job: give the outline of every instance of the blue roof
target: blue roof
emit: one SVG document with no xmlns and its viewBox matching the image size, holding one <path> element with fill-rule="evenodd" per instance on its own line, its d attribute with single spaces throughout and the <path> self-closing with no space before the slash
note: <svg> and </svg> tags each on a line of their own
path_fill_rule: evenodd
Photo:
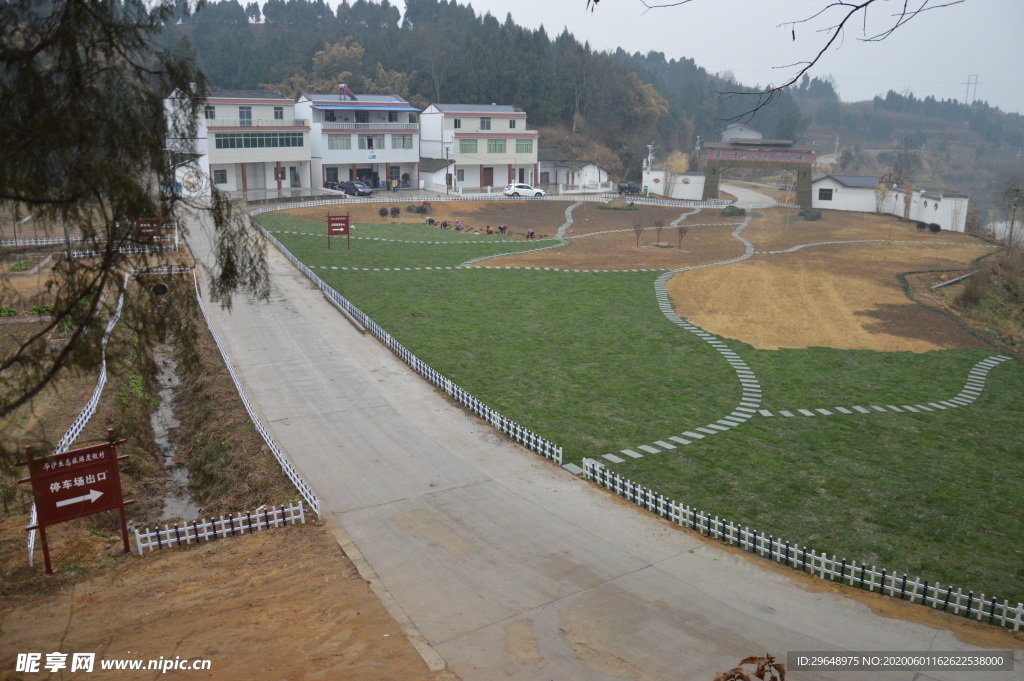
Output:
<svg viewBox="0 0 1024 681">
<path fill-rule="evenodd" d="M 395 111 L 418 112 L 421 110 L 409 105 L 381 106 L 368 106 L 365 104 L 351 103 L 353 104 L 341 104 L 333 105 L 314 104 L 312 108 L 319 110 L 356 110 L 379 111 Z"/>
</svg>

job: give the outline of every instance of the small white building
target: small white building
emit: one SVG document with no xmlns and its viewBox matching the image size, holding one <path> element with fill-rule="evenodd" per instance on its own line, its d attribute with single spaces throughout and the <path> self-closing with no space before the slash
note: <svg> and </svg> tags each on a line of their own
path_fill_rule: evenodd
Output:
<svg viewBox="0 0 1024 681">
<path fill-rule="evenodd" d="M 432 104 L 420 115 L 420 157 L 450 160 L 454 161 L 447 175 L 451 176 L 449 187 L 455 190 L 500 188 L 514 182 L 537 184 L 539 179 L 538 160 L 538 131 L 527 129 L 526 113 L 516 107 L 504 105 L 454 104 Z"/>
<path fill-rule="evenodd" d="M 336 94 L 301 94 L 295 106 L 298 115 L 309 121 L 311 129 L 310 159 L 314 186 L 360 179 L 373 187 L 382 187 L 392 180 L 398 180 L 402 186 L 417 187 L 419 182 L 419 126 L 417 121 L 418 109 L 397 95 L 377 95 L 355 94 L 343 83 Z"/>
<path fill-rule="evenodd" d="M 725 143 L 729 143 L 735 140 L 760 140 L 764 138 L 763 133 L 759 130 L 748 125 L 740 123 L 734 123 L 726 127 L 723 132 L 721 138 L 721 142 Z"/>
<path fill-rule="evenodd" d="M 812 179 L 813 208 L 854 211 L 859 212 L 878 212 L 904 217 L 906 209 L 906 193 L 900 189 L 883 189 L 879 187 L 879 179 L 872 176 L 860 176 L 820 174 Z M 943 230 L 965 232 L 969 198 L 966 194 L 929 192 L 922 189 L 914 189 L 910 198 L 909 219 L 930 224 L 938 224 Z"/>
<path fill-rule="evenodd" d="M 540 186 L 561 192 L 584 191 L 600 191 L 610 188 L 607 171 L 591 161 L 577 160 L 570 159 L 555 147 L 541 147 L 538 152 L 539 180 Z"/>
<path fill-rule="evenodd" d="M 673 175 L 666 168 L 656 168 L 644 171 L 642 181 L 643 192 L 649 194 L 657 194 L 673 199 L 701 201 L 703 195 L 705 179 L 704 173 L 678 173 Z"/>
</svg>

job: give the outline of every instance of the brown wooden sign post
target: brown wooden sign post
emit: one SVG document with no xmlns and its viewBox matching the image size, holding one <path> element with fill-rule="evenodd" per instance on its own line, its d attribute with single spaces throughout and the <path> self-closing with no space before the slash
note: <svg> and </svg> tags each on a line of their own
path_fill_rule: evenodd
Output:
<svg viewBox="0 0 1024 681">
<path fill-rule="evenodd" d="M 348 214 L 339 216 L 327 215 L 327 237 L 328 249 L 330 250 L 331 246 L 330 237 L 345 235 L 347 238 L 347 246 L 350 250 L 350 216 Z"/>
<path fill-rule="evenodd" d="M 125 553 L 130 552 L 125 507 L 135 502 L 123 500 L 118 462 L 129 457 L 117 455 L 117 446 L 126 440 L 115 441 L 113 431 L 107 430 L 110 440 L 106 443 L 36 458 L 31 457 L 31 450 L 27 447 L 29 477 L 18 482 L 31 484 L 38 516 L 37 524 L 26 528 L 27 531 L 39 529 L 43 551 L 46 573 L 53 574 L 45 530 L 48 526 L 114 509 L 119 511 L 122 538 Z"/>
</svg>

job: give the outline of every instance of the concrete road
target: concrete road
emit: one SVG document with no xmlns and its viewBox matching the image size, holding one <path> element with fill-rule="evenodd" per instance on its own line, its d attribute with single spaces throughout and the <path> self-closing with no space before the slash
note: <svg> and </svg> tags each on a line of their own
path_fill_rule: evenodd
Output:
<svg viewBox="0 0 1024 681">
<path fill-rule="evenodd" d="M 874 615 L 867 606 L 704 541 L 634 508 L 509 442 L 450 403 L 369 336 L 361 335 L 273 249 L 269 257 L 274 289 L 269 304 L 237 299 L 231 314 L 211 305 L 215 322 L 247 391 L 269 428 L 320 497 L 326 518 L 341 525 L 343 542 L 350 538 L 355 559 L 433 666 L 446 666 L 466 681 L 520 680 L 524 681 L 709 680 L 747 656 L 770 652 L 784 659 L 788 650 L 971 650 L 947 631 Z M 946 680 L 1020 681 L 1020 671 L 972 675 L 962 672 L 793 673 L 791 679 Z M 191 242 L 199 258 L 210 258 L 209 231 L 193 223 Z"/>
<path fill-rule="evenodd" d="M 744 205 L 774 203 L 774 199 L 768 195 L 757 191 L 748 184 L 741 185 L 727 182 L 723 182 L 720 189 L 737 197 L 737 205 Z"/>
</svg>

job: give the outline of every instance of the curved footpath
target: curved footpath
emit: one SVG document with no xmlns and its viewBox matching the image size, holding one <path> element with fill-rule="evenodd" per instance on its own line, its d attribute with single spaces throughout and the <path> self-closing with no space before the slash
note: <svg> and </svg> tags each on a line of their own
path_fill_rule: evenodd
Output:
<svg viewBox="0 0 1024 681">
<path fill-rule="evenodd" d="M 784 660 L 787 650 L 875 650 L 920 651 L 975 650 L 945 630 L 877 616 L 867 606 L 822 587 L 806 588 L 797 576 L 767 569 L 760 563 L 687 533 L 620 502 L 604 491 L 515 446 L 447 401 L 372 338 L 361 335 L 274 250 L 268 257 L 273 289 L 269 304 L 237 298 L 231 313 L 211 304 L 211 315 L 249 397 L 276 439 L 320 497 L 325 519 L 432 668 L 447 666 L 465 681 L 578 679 L 587 681 L 709 679 L 747 656 L 770 652 Z M 1021 681 L 1021 671 L 989 673 L 947 672 L 873 672 L 872 681 Z M 199 260 L 210 261 L 211 228 L 193 223 L 190 241 Z M 863 673 L 830 672 L 806 677 L 863 681 Z M 970 626 L 949 617 L 942 626 Z M 1024 654 L 1016 653 L 1017 670 L 1024 669 Z M 1002 648 L 1011 640 L 992 632 Z M 929 617 L 918 605 L 906 612 Z"/>
</svg>

